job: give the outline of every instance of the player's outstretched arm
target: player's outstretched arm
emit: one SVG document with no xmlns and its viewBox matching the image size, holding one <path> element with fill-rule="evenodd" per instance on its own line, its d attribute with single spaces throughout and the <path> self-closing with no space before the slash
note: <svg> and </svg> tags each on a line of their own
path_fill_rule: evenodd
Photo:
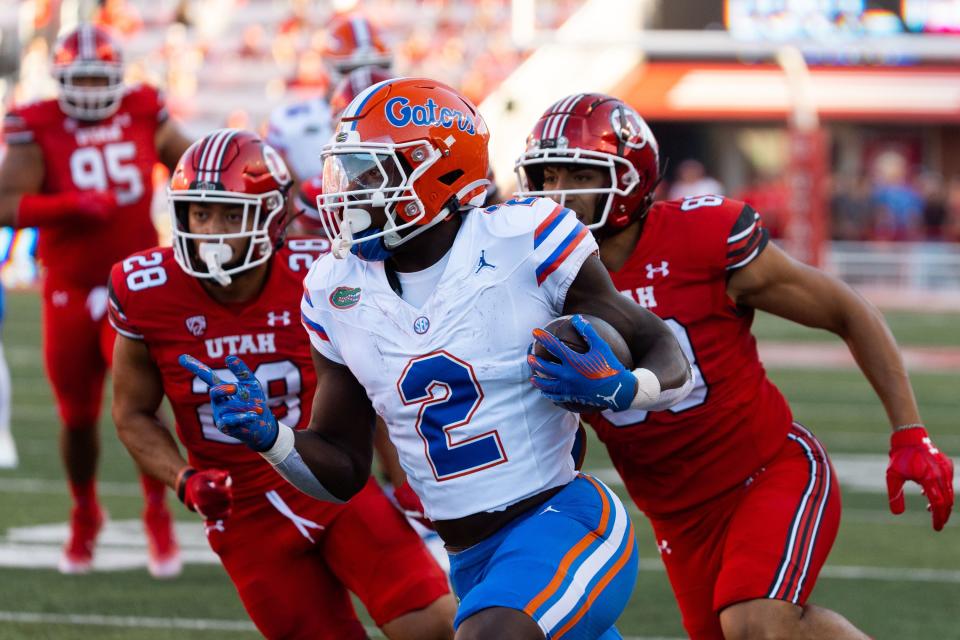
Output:
<svg viewBox="0 0 960 640">
<path fill-rule="evenodd" d="M 238 379 L 236 383 L 223 382 L 207 365 L 186 354 L 180 356 L 180 364 L 209 384 L 214 421 L 220 431 L 242 441 L 272 464 L 278 473 L 303 492 L 317 499 L 335 502 L 346 501 L 361 490 L 369 477 L 372 463 L 374 412 L 365 392 L 347 368 L 332 362 L 312 349 L 318 379 L 310 423 L 306 430 L 297 431 L 277 421 L 267 405 L 265 394 L 250 369 L 237 356 L 228 356 L 225 363 Z"/>
<path fill-rule="evenodd" d="M 891 438 L 891 461 L 887 476 L 892 512 L 903 512 L 902 486 L 906 479 L 920 483 L 928 499 L 935 529 L 940 530 L 947 521 L 953 503 L 952 462 L 932 444 L 922 423 L 916 401 L 898 346 L 881 313 L 870 303 L 840 280 L 795 260 L 771 243 L 755 260 L 731 276 L 727 288 L 728 294 L 737 304 L 760 309 L 806 326 L 828 330 L 842 338 L 883 404 L 894 432 Z"/>
<path fill-rule="evenodd" d="M 690 365 L 676 338 L 667 325 L 655 315 L 619 293 L 614 286 L 606 269 L 597 257 L 592 255 L 584 262 L 565 296 L 563 314 L 589 314 L 605 320 L 617 330 L 629 346 L 635 368 L 631 376 L 637 383 L 628 407 L 656 410 L 666 409 L 684 398 L 692 388 Z M 578 328 L 588 341 L 601 348 L 606 347 L 601 338 L 587 325 Z M 608 356 L 605 360 L 613 367 L 623 367 L 613 358 Z M 613 410 L 628 409 L 621 400 Z"/>
</svg>

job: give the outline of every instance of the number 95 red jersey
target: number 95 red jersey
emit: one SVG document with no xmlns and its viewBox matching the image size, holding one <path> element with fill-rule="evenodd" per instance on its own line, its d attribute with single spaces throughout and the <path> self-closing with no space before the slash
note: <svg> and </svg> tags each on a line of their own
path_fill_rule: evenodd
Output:
<svg viewBox="0 0 960 640">
<path fill-rule="evenodd" d="M 143 85 L 127 89 L 115 114 L 105 119 L 96 121 L 80 121 L 64 114 L 56 99 L 36 102 L 11 110 L 4 120 L 4 139 L 7 144 L 37 144 L 41 149 L 45 170 L 41 192 L 51 194 L 86 190 L 113 191 L 120 206 L 107 223 L 68 223 L 40 230 L 38 255 L 46 270 L 48 288 L 57 286 L 89 288 L 103 285 L 113 263 L 134 252 L 157 244 L 157 235 L 149 214 L 153 194 L 152 171 L 157 159 L 155 135 L 168 116 L 162 97 L 154 88 Z"/>
<path fill-rule="evenodd" d="M 270 273 L 259 297 L 239 305 L 220 305 L 207 294 L 198 279 L 186 274 L 175 261 L 172 247 L 156 248 L 137 253 L 114 265 L 110 277 L 109 321 L 121 336 L 144 342 L 161 374 L 164 391 L 173 406 L 179 439 L 187 447 L 190 463 L 199 469 L 213 467 L 230 470 L 234 481 L 234 495 L 239 499 L 282 485 L 285 481 L 256 453 L 237 440 L 221 433 L 214 424 L 206 384 L 178 364 L 179 355 L 186 352 L 206 362 L 224 380 L 234 379 L 224 362 L 228 355 L 240 356 L 257 376 L 268 398 L 268 403 L 276 418 L 293 428 L 303 428 L 308 423 L 317 378 L 312 364 L 309 340 L 301 324 L 299 307 L 303 290 L 302 279 L 318 255 L 328 252 L 329 242 L 322 238 L 291 239 L 271 257 Z"/>
</svg>

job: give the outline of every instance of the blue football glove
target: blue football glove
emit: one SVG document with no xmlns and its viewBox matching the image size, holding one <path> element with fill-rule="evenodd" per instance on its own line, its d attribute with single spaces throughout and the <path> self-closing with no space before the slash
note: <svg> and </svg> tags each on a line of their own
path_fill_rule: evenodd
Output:
<svg viewBox="0 0 960 640">
<path fill-rule="evenodd" d="M 550 333 L 538 328 L 532 330 L 535 340 L 561 362 L 557 363 L 542 359 L 530 352 L 526 358 L 533 374 L 529 381 L 546 397 L 555 403 L 567 408 L 571 405 L 595 407 L 598 411 L 606 409 L 621 411 L 628 408 L 635 397 L 638 383 L 634 375 L 621 364 L 608 345 L 582 316 L 578 314 L 572 317 L 573 326 L 583 337 L 589 350 L 582 354 L 573 350 Z"/>
<path fill-rule="evenodd" d="M 227 366 L 236 376 L 238 383 L 223 383 L 208 366 L 190 355 L 184 354 L 179 357 L 179 364 L 208 383 L 215 425 L 221 432 L 243 442 L 254 451 L 261 452 L 270 449 L 277 439 L 278 427 L 276 420 L 266 403 L 266 398 L 259 382 L 244 362 L 236 356 L 228 356 L 225 361 Z"/>
</svg>

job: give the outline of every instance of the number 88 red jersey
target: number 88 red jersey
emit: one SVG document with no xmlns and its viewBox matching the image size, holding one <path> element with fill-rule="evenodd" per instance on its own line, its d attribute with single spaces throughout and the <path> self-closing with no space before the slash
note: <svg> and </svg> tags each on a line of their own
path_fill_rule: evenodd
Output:
<svg viewBox="0 0 960 640">
<path fill-rule="evenodd" d="M 85 122 L 64 115 L 55 99 L 35 102 L 13 110 L 4 119 L 4 139 L 7 144 L 37 144 L 41 149 L 45 170 L 41 192 L 51 194 L 88 190 L 113 191 L 120 206 L 107 223 L 64 224 L 41 229 L 37 254 L 47 270 L 47 287 L 78 287 L 87 289 L 104 284 L 113 263 L 134 252 L 156 244 L 157 236 L 149 214 L 153 195 L 152 170 L 158 161 L 155 137 L 167 114 L 162 98 L 155 88 L 137 85 L 126 92 L 116 113 L 104 120 Z"/>
<path fill-rule="evenodd" d="M 225 365 L 226 355 L 239 355 L 256 375 L 268 397 L 268 403 L 277 419 L 294 428 L 304 428 L 308 422 L 317 378 L 312 364 L 309 340 L 301 324 L 299 307 L 303 290 L 302 279 L 318 255 L 327 252 L 330 242 L 321 238 L 292 239 L 272 256 L 271 271 L 258 298 L 239 305 L 222 305 L 211 298 L 197 279 L 184 273 L 174 259 L 172 247 L 156 248 L 137 253 L 114 265 L 110 278 L 109 320 L 120 335 L 144 342 L 161 374 L 164 390 L 174 409 L 178 436 L 188 452 L 190 463 L 197 468 L 218 468 L 230 470 L 238 500 L 282 485 L 286 482 L 258 455 L 241 442 L 221 433 L 214 424 L 206 384 L 178 364 L 179 354 L 188 353 L 207 363 L 224 380 L 235 379 Z"/>
<path fill-rule="evenodd" d="M 649 211 L 638 244 L 622 268 L 610 274 L 617 289 L 655 313 L 670 326 L 692 364 L 696 385 L 689 397 L 666 412 L 629 411 L 585 416 L 606 446 L 635 503 L 648 514 L 667 514 L 696 505 L 742 482 L 773 457 L 784 443 L 792 420 L 790 409 L 780 392 L 766 377 L 751 330 L 754 310 L 736 306 L 726 293 L 728 275 L 752 262 L 768 244 L 768 234 L 756 212 L 743 202 L 710 195 L 654 204 Z"/>
</svg>

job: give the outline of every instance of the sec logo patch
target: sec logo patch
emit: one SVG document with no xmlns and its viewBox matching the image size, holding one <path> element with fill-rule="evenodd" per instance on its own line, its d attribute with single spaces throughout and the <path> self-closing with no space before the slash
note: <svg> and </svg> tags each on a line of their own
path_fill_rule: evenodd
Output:
<svg viewBox="0 0 960 640">
<path fill-rule="evenodd" d="M 420 316 L 414 321 L 413 326 L 414 330 L 418 335 L 422 335 L 426 333 L 430 328 L 430 324 L 429 319 L 424 316 Z"/>
</svg>

